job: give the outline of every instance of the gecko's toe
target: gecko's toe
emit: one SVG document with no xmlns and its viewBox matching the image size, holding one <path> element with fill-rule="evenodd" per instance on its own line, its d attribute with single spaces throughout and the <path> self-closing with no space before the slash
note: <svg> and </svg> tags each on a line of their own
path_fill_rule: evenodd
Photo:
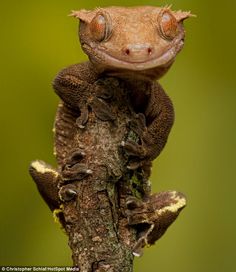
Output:
<svg viewBox="0 0 236 272">
<path fill-rule="evenodd" d="M 146 153 L 145 148 L 141 145 L 137 143 L 130 140 L 124 141 L 121 144 L 121 145 L 123 148 L 123 149 L 128 156 L 132 156 L 137 157 L 141 159 L 143 159 L 144 158 Z"/>
<path fill-rule="evenodd" d="M 84 129 L 88 121 L 89 115 L 88 107 L 87 105 L 85 106 L 81 109 L 81 113 L 79 117 L 76 119 L 76 123 L 77 127 L 82 128 L 80 129 Z"/>
<path fill-rule="evenodd" d="M 61 201 L 66 202 L 73 200 L 77 195 L 77 189 L 75 185 L 73 184 L 67 184 L 69 185 L 62 186 L 59 191 L 59 196 Z"/>
<path fill-rule="evenodd" d="M 143 206 L 143 202 L 139 199 L 135 197 L 131 196 L 129 196 L 126 200 L 126 208 L 129 210 L 133 210 L 142 206 Z"/>
<path fill-rule="evenodd" d="M 71 166 L 77 163 L 81 162 L 81 160 L 85 157 L 86 153 L 84 152 L 85 151 L 79 148 L 76 148 L 70 151 L 70 155 L 65 161 L 65 165 L 69 165 Z"/>
<path fill-rule="evenodd" d="M 103 121 L 112 121 L 116 120 L 117 116 L 116 115 L 113 111 L 109 104 L 103 100 L 96 97 L 90 102 L 90 106 L 92 109 L 97 118 Z"/>
<path fill-rule="evenodd" d="M 62 176 L 64 181 L 69 182 L 67 181 L 81 180 L 88 176 L 89 175 L 90 175 L 94 172 L 90 169 L 89 169 L 87 165 L 82 163 L 77 163 L 73 165 L 65 165 L 64 169 L 62 171 Z"/>
</svg>

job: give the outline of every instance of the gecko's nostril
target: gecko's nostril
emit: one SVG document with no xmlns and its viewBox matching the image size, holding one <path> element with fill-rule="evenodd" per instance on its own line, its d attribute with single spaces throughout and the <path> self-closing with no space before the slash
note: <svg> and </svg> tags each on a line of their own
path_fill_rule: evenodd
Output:
<svg viewBox="0 0 236 272">
<path fill-rule="evenodd" d="M 125 50 L 125 54 L 128 55 L 130 54 L 130 50 L 128 48 Z"/>
<path fill-rule="evenodd" d="M 128 45 L 128 46 L 123 48 L 122 51 L 125 56 L 131 58 L 136 58 L 141 59 L 146 58 L 148 56 L 152 55 L 154 51 L 154 48 L 149 44 L 143 44 L 139 43 L 141 44 Z"/>
<path fill-rule="evenodd" d="M 147 51 L 150 56 L 152 53 L 152 48 L 150 47 L 148 47 Z"/>
</svg>

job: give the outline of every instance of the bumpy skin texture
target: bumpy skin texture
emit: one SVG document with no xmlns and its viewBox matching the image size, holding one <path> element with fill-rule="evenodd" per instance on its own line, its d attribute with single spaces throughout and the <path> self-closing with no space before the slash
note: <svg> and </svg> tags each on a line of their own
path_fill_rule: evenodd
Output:
<svg viewBox="0 0 236 272">
<path fill-rule="evenodd" d="M 184 35 L 183 20 L 191 16 L 190 12 L 171 11 L 169 7 L 160 8 L 147 6 L 134 8 L 112 7 L 88 11 L 84 10 L 72 12 L 72 15 L 80 20 L 80 40 L 83 49 L 91 61 L 80 64 L 76 64 L 62 70 L 54 80 L 53 86 L 57 94 L 61 99 L 55 122 L 55 153 L 58 163 L 57 170 L 40 161 L 36 161 L 31 164 L 30 173 L 36 183 L 41 194 L 49 206 L 51 210 L 58 209 L 62 202 L 71 200 L 77 195 L 76 190 L 73 186 L 73 181 L 82 180 L 92 174 L 93 170 L 82 160 L 86 155 L 77 143 L 77 136 L 79 129 L 83 129 L 88 121 L 91 110 L 98 119 L 112 124 L 116 120 L 116 115 L 109 103 L 118 86 L 127 94 L 131 111 L 137 113 L 137 122 L 131 123 L 129 128 L 138 136 L 138 140 L 128 136 L 120 145 L 128 158 L 127 168 L 133 171 L 141 171 L 143 175 L 143 181 L 147 182 L 150 175 L 151 162 L 158 156 L 166 144 L 174 119 L 174 109 L 170 99 L 156 80 L 165 74 L 173 63 L 178 52 L 182 49 L 184 42 Z M 142 195 L 143 201 L 132 197 L 127 200 L 127 216 L 129 224 L 138 230 L 137 242 L 133 250 L 135 255 L 141 255 L 141 249 L 147 244 L 152 244 L 163 235 L 167 228 L 175 219 L 186 203 L 183 195 L 174 191 L 151 195 L 148 188 Z M 110 89 L 107 83 L 111 80 Z M 103 82 L 107 82 L 103 89 Z"/>
<path fill-rule="evenodd" d="M 144 114 L 146 121 L 146 129 L 142 133 L 142 145 L 138 145 L 129 141 L 123 144 L 128 154 L 140 158 L 141 160 L 150 161 L 154 160 L 160 153 L 166 142 L 174 120 L 174 111 L 171 101 L 162 88 L 157 82 L 141 81 L 138 84 L 131 81 L 124 80 L 123 84 L 130 94 L 131 104 L 135 112 Z M 96 91 L 99 92 L 99 86 L 95 84 L 99 77 L 89 63 L 83 63 L 74 65 L 60 72 L 54 82 L 54 88 L 56 92 L 66 105 L 81 112 L 81 116 L 86 115 L 86 112 L 89 106 L 95 109 L 94 101 L 90 101 L 91 97 Z M 104 108 L 104 104 L 97 108 L 97 116 Z"/>
</svg>

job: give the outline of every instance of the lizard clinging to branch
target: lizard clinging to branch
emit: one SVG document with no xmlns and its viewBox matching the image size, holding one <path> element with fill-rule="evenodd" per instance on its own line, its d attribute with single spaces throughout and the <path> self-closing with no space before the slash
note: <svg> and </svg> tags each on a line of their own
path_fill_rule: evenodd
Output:
<svg viewBox="0 0 236 272">
<path fill-rule="evenodd" d="M 70 201 L 77 193 L 72 181 L 82 180 L 92 175 L 96 169 L 83 162 L 84 158 L 88 155 L 83 147 L 78 144 L 78 134 L 84 129 L 91 118 L 91 111 L 95 118 L 114 125 L 117 118 L 116 107 L 111 106 L 115 94 L 119 87 L 127 94 L 129 107 L 137 115 L 136 122 L 130 122 L 130 130 L 139 137 L 134 137 L 130 134 L 119 143 L 128 160 L 127 167 L 131 172 L 141 168 L 145 180 L 149 178 L 151 162 L 160 154 L 165 145 L 174 120 L 174 112 L 172 103 L 157 80 L 163 76 L 171 66 L 184 44 L 185 33 L 182 21 L 191 16 L 191 12 L 173 11 L 168 7 L 163 8 L 146 6 L 132 8 L 114 7 L 97 9 L 90 11 L 85 10 L 73 11 L 71 15 L 80 20 L 79 36 L 82 48 L 89 58 L 88 62 L 73 65 L 61 71 L 55 79 L 53 85 L 56 92 L 62 101 L 59 107 L 55 123 L 55 151 L 58 162 L 57 170 L 41 161 L 36 161 L 32 163 L 30 171 L 42 195 L 52 210 L 57 209 L 62 201 Z M 183 195 L 174 191 L 150 196 L 146 191 L 143 196 L 143 201 L 137 200 L 132 196 L 127 201 L 127 213 L 129 224 L 133 226 L 143 224 L 143 228 L 134 249 L 135 254 L 139 254 L 139 250 L 147 243 L 153 244 L 165 231 L 174 220 L 185 205 L 185 199 Z M 116 83 L 107 84 L 105 88 L 101 87 L 101 81 L 114 78 Z M 87 140 L 86 145 L 91 144 Z M 67 189 L 63 189 L 66 183 Z"/>
</svg>

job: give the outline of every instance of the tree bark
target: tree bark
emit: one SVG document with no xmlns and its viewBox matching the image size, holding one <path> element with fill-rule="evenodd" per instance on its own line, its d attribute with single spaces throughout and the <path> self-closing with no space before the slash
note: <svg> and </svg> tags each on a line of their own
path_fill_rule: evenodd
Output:
<svg viewBox="0 0 236 272">
<path fill-rule="evenodd" d="M 61 206 L 63 215 L 63 224 L 69 238 L 69 245 L 72 251 L 72 255 L 74 266 L 80 267 L 80 271 L 86 272 L 90 272 L 94 271 L 99 272 L 107 271 L 112 272 L 128 272 L 133 271 L 133 258 L 132 249 L 134 245 L 136 237 L 136 230 L 128 225 L 126 213 L 126 199 L 130 196 L 136 196 L 143 197 L 145 182 L 141 183 L 142 173 L 138 176 L 139 182 L 136 177 L 134 182 L 135 171 L 127 169 L 128 158 L 122 149 L 121 143 L 131 136 L 133 140 L 138 141 L 138 135 L 130 128 L 130 124 L 139 125 L 139 117 L 132 109 L 127 95 L 121 85 L 118 86 L 116 78 L 112 85 L 116 87 L 111 90 L 111 80 L 103 82 L 104 88 L 114 93 L 105 101 L 109 106 L 110 115 L 116 117 L 106 121 L 106 113 L 97 113 L 91 110 L 89 112 L 88 121 L 84 128 L 77 129 L 76 140 L 72 145 L 76 148 L 81 148 L 86 154 L 82 161 L 93 173 L 80 180 L 75 180 L 72 185 L 76 187 L 77 195 L 72 201 L 66 202 Z"/>
<path fill-rule="evenodd" d="M 84 272 L 128 272 L 133 271 L 133 261 L 134 255 L 140 255 L 144 246 L 154 244 L 166 231 L 169 226 L 173 223 L 186 204 L 185 196 L 181 193 L 174 191 L 168 191 L 150 195 L 151 190 L 148 178 L 150 174 L 151 162 L 144 159 L 135 149 L 142 148 L 143 133 L 146 129 L 145 118 L 142 113 L 136 113 L 132 107 L 132 103 L 127 85 L 115 78 L 108 77 L 98 80 L 93 86 L 94 90 L 89 93 L 82 112 L 61 103 L 59 106 L 55 123 L 55 153 L 58 163 L 58 170 L 54 169 L 49 165 L 41 161 L 34 161 L 30 167 L 30 173 L 38 187 L 40 193 L 49 207 L 59 219 L 69 238 L 69 245 L 72 251 L 73 264 Z M 130 145 L 124 145 L 126 141 Z"/>
</svg>

